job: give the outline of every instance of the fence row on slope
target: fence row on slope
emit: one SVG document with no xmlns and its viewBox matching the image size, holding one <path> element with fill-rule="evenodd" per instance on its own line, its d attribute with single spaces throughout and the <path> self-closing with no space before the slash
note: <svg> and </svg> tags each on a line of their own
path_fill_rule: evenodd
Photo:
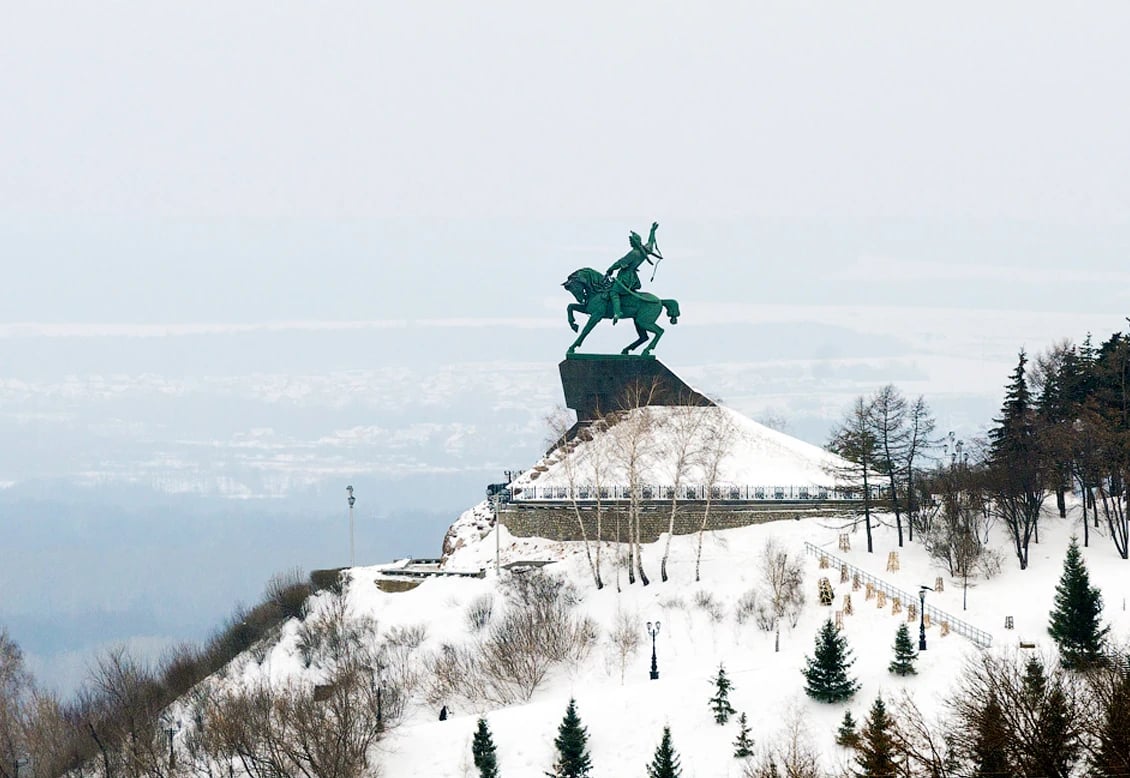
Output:
<svg viewBox="0 0 1130 778">
<path fill-rule="evenodd" d="M 815 556 L 827 558 L 830 564 L 838 568 L 845 566 L 850 574 L 857 575 L 862 583 L 871 583 L 876 590 L 882 591 L 890 598 L 898 597 L 904 603 L 910 603 L 918 599 L 918 595 L 905 592 L 815 545 L 806 541 L 805 546 L 807 552 Z M 923 613 L 930 616 L 932 622 L 948 622 L 950 630 L 970 640 L 981 648 L 989 648 L 992 643 L 992 636 L 987 632 L 977 628 L 927 603 Z"/>
</svg>

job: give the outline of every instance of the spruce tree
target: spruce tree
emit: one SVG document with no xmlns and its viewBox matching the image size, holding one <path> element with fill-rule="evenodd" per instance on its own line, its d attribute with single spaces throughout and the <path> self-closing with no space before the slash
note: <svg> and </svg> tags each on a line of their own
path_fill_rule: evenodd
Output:
<svg viewBox="0 0 1130 778">
<path fill-rule="evenodd" d="M 1110 627 L 1101 627 L 1102 596 L 1098 589 L 1090 585 L 1089 575 L 1080 553 L 1076 538 L 1072 537 L 1065 556 L 1063 570 L 1056 592 L 1053 609 L 1051 613 L 1048 631 L 1059 647 L 1063 666 L 1069 669 L 1078 669 L 1092 665 L 1101 657 L 1105 638 Z"/>
<path fill-rule="evenodd" d="M 574 699 L 570 699 L 564 718 L 559 726 L 558 735 L 554 742 L 558 752 L 558 760 L 554 767 L 555 772 L 548 774 L 561 778 L 587 778 L 592 767 L 590 756 L 587 749 L 587 729 L 583 726 L 577 713 Z"/>
<path fill-rule="evenodd" d="M 859 742 L 859 735 L 857 729 L 857 725 L 850 711 L 846 710 L 837 732 L 836 737 L 836 743 L 842 747 L 851 748 L 857 747 Z"/>
<path fill-rule="evenodd" d="M 1044 487 L 1047 479 L 1045 450 L 1041 447 L 1036 414 L 1027 385 L 1026 372 L 1027 356 L 1022 350 L 1008 386 L 1000 418 L 995 419 L 996 426 L 988 432 L 991 441 L 989 479 L 992 495 L 1011 538 L 1021 569 L 1027 569 L 1030 540 L 1034 537 L 1038 543 L 1038 520 L 1046 492 Z"/>
<path fill-rule="evenodd" d="M 803 672 L 807 682 L 805 691 L 812 698 L 822 702 L 834 703 L 848 699 L 858 690 L 859 684 L 855 679 L 848 676 L 847 671 L 854 662 L 845 638 L 836 629 L 832 621 L 827 620 L 816 637 L 814 657 L 805 657 L 806 666 Z"/>
<path fill-rule="evenodd" d="M 487 722 L 484 718 L 478 718 L 477 729 L 473 737 L 472 750 L 474 765 L 479 771 L 479 778 L 499 778 L 496 749 Z"/>
<path fill-rule="evenodd" d="M 745 758 L 753 757 L 753 741 L 751 737 L 746 714 L 743 712 L 738 716 L 739 730 L 739 734 L 734 743 L 734 758 Z"/>
<path fill-rule="evenodd" d="M 647 768 L 647 778 L 680 778 L 681 774 L 680 760 L 671 743 L 670 726 L 665 726 L 660 744 L 657 748 L 652 762 Z"/>
<path fill-rule="evenodd" d="M 1015 774 L 1010 765 L 1008 757 L 1009 737 L 1004 718 L 1003 710 L 994 694 L 988 700 L 979 714 L 975 723 L 976 729 L 969 754 L 972 765 L 974 778 L 1009 778 Z"/>
<path fill-rule="evenodd" d="M 855 761 L 858 768 L 854 774 L 859 778 L 895 778 L 898 774 L 898 764 L 895 758 L 896 746 L 893 731 L 893 722 L 888 715 L 881 697 L 876 697 L 859 737 Z"/>
<path fill-rule="evenodd" d="M 897 631 L 894 646 L 894 660 L 888 665 L 889 672 L 901 676 L 916 674 L 914 664 L 917 659 L 917 652 L 912 643 L 906 623 L 901 623 Z"/>
<path fill-rule="evenodd" d="M 729 717 L 736 712 L 728 700 L 728 693 L 733 688 L 732 683 L 725 674 L 724 666 L 720 663 L 718 673 L 712 681 L 715 687 L 716 694 L 709 700 L 716 724 L 727 724 Z"/>
</svg>

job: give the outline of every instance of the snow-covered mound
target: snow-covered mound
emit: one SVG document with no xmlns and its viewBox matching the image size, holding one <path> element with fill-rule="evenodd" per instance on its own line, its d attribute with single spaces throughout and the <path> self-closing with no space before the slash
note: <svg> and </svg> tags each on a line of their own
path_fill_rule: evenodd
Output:
<svg viewBox="0 0 1130 778">
<path fill-rule="evenodd" d="M 560 449 L 550 453 L 543 462 L 517 479 L 512 487 L 526 490 L 594 483 L 596 477 L 605 485 L 629 483 L 624 451 L 632 436 L 646 436 L 639 456 L 641 482 L 661 486 L 679 483 L 688 485 L 743 486 L 834 486 L 836 480 L 829 472 L 849 465 L 843 459 L 818 447 L 768 427 L 725 407 L 656 406 L 629 411 L 621 422 L 603 430 L 592 428 L 591 440 L 578 439 L 576 447 L 567 452 Z M 712 479 L 708 471 L 714 458 L 719 456 L 716 475 Z M 685 459 L 682 473 L 678 473 L 681 453 Z M 648 415 L 646 423 L 641 424 L 640 415 Z"/>
<path fill-rule="evenodd" d="M 504 607 L 507 590 L 526 573 L 494 572 L 496 547 L 502 562 L 551 561 L 544 572 L 568 581 L 575 591 L 575 612 L 593 624 L 593 642 L 583 660 L 553 665 L 529 698 L 504 704 L 434 697 L 421 685 L 411 692 L 401 719 L 376 748 L 381 775 L 453 778 L 472 775 L 470 742 L 479 715 L 489 719 L 503 775 L 540 776 L 554 760 L 553 738 L 571 696 L 589 733 L 594 778 L 643 774 L 665 726 L 669 726 L 687 778 L 741 776 L 741 764 L 731 756 L 737 724 L 716 725 L 710 712 L 711 679 L 722 662 L 735 687 L 729 697 L 736 710 L 746 713 L 757 745 L 777 743 L 788 720 L 798 721 L 829 772 L 845 764 L 852 754 L 834 743 L 835 731 L 846 709 L 860 722 L 877 694 L 890 701 L 906 691 L 929 718 L 941 711 L 967 659 L 982 649 L 953 632 L 944 636 L 937 621 L 928 629 L 928 650 L 917 657 L 917 676 L 897 677 L 888 672 L 896 629 L 908 619 L 841 581 L 835 565 L 823 570 L 809 543 L 906 592 L 942 579 L 942 590 L 928 593 L 928 603 L 993 635 L 993 651 L 1009 652 L 1026 642 L 1048 655 L 1053 647 L 1045 629 L 1068 538 L 1078 530 L 1078 507 L 1066 521 L 1047 515 L 1027 571 L 1019 571 L 1002 528 L 995 527 L 993 544 L 1002 553 L 1003 570 L 993 578 L 971 580 L 967 593 L 916 541 L 900 549 L 888 517 L 877 516 L 874 553 L 866 552 L 863 531 L 815 519 L 777 522 L 709 533 L 702 551 L 701 580 L 695 581 L 696 537 L 672 537 L 667 582 L 659 581 L 658 563 L 667 539 L 641 547 L 651 585 L 629 584 L 612 543 L 602 545 L 602 590 L 594 584 L 583 543 L 510 537 L 502 526 L 501 535 L 469 536 L 447 561 L 447 570 L 487 570 L 485 578 L 428 578 L 409 591 L 390 593 L 374 584 L 394 574 L 391 565 L 353 568 L 339 606 L 355 622 L 375 624 L 374 644 L 396 635 L 417 634 L 411 650 L 426 685 L 434 658 L 477 639 Z M 856 659 L 851 671 L 863 685 L 851 701 L 830 706 L 806 698 L 801 670 L 820 626 L 842 607 L 846 593 L 854 599 L 854 613 L 843 617 L 844 633 Z M 782 627 L 779 652 L 748 606 L 766 593 L 760 558 L 770 540 L 802 562 L 807 602 L 794 625 Z M 325 683 L 324 670 L 302 659 L 301 624 L 290 622 L 275 645 L 239 657 L 218 684 L 249 683 L 260 677 L 274 682 Z M 1082 550 L 1093 583 L 1103 590 L 1112 640 L 1125 642 L 1130 632 L 1125 596 L 1128 566 L 1108 540 L 1092 530 L 1092 545 Z M 648 621 L 662 624 L 655 641 L 660 678 L 649 679 L 651 643 L 643 625 Z M 626 625 L 640 639 L 623 658 L 612 636 Z M 308 623 L 333 607 L 334 597 L 324 592 L 311 601 Z M 820 606 L 816 592 L 821 577 L 828 577 L 835 591 L 835 606 Z M 489 518 L 480 507 L 467 512 L 467 524 Z M 898 569 L 888 570 L 888 553 L 898 552 Z M 840 551 L 841 536 L 847 533 L 851 549 Z M 446 721 L 437 716 L 441 704 L 448 705 Z"/>
</svg>

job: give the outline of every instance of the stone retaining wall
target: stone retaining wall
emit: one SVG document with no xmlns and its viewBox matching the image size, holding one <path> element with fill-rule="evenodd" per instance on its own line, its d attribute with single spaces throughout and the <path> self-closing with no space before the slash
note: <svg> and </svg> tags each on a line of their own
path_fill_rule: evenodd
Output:
<svg viewBox="0 0 1130 778">
<path fill-rule="evenodd" d="M 854 516 L 858 506 L 853 502 L 787 501 L 767 501 L 763 502 L 714 502 L 710 507 L 708 530 L 727 529 L 780 520 L 789 520 L 811 517 Z M 582 540 L 576 513 L 571 503 L 505 503 L 500 510 L 500 521 L 512 535 L 520 537 L 541 537 L 554 540 Z M 641 507 L 640 518 L 641 542 L 652 542 L 667 531 L 670 518 L 670 504 L 648 503 Z M 706 502 L 682 502 L 677 509 L 674 528 L 675 535 L 696 533 L 702 525 Z M 622 533 L 627 531 L 627 506 L 622 503 L 602 506 L 602 535 L 605 540 L 614 540 L 617 515 L 620 519 Z M 593 504 L 581 504 L 580 513 L 589 540 L 596 539 L 596 510 Z"/>
</svg>

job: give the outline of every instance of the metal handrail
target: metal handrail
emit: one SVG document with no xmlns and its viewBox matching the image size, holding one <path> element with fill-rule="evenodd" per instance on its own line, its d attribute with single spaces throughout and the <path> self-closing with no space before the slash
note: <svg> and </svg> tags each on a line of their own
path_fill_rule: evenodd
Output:
<svg viewBox="0 0 1130 778">
<path fill-rule="evenodd" d="M 806 540 L 805 549 L 812 555 L 825 557 L 831 562 L 835 562 L 837 566 L 845 566 L 852 575 L 858 575 L 861 581 L 872 584 L 875 589 L 882 591 L 889 597 L 897 597 L 904 603 L 910 603 L 919 597 L 899 589 L 854 565 L 832 554 Z M 924 614 L 929 615 L 932 621 L 947 622 L 950 630 L 970 640 L 981 648 L 991 648 L 992 637 L 989 633 L 973 626 L 932 605 L 927 604 L 924 609 Z"/>
<path fill-rule="evenodd" d="M 705 500 L 709 491 L 710 499 L 721 501 L 762 501 L 771 502 L 780 500 L 855 501 L 862 499 L 862 489 L 849 487 L 833 487 L 825 485 L 746 485 L 726 484 L 710 486 L 702 485 L 682 485 L 677 488 L 668 484 L 646 484 L 639 487 L 639 498 L 644 501 L 669 502 L 677 495 L 679 500 Z M 585 502 L 596 501 L 598 494 L 601 500 L 618 501 L 631 499 L 632 491 L 628 485 L 608 485 L 600 486 L 580 484 L 575 486 L 512 486 L 510 502 L 576 500 Z M 871 486 L 872 499 L 882 499 L 886 492 L 887 486 Z"/>
</svg>

